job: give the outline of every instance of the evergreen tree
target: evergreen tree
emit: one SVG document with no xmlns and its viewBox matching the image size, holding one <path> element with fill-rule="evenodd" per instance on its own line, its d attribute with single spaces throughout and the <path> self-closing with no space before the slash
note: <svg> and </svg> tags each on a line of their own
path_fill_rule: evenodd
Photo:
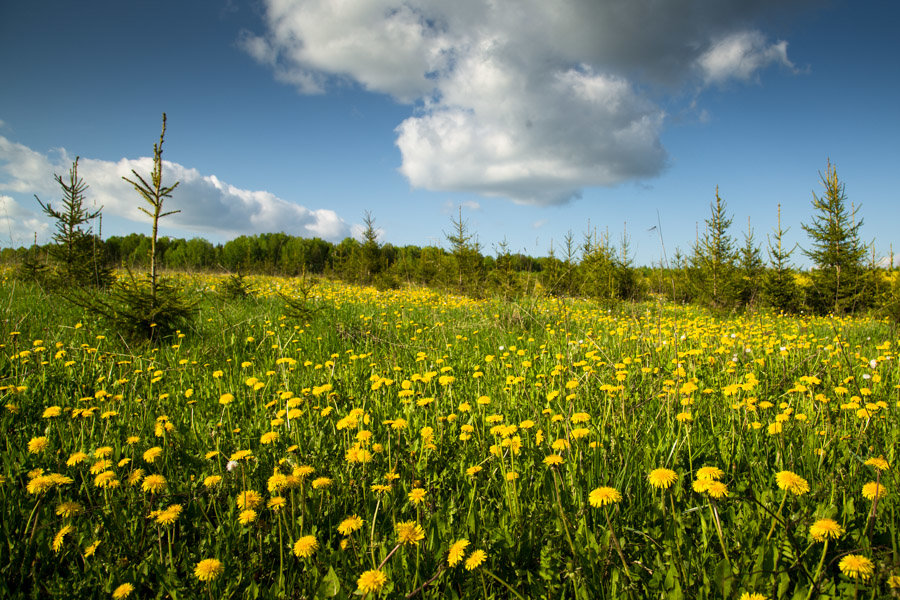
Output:
<svg viewBox="0 0 900 600">
<path fill-rule="evenodd" d="M 705 220 L 705 230 L 702 237 L 698 236 L 692 259 L 694 270 L 694 277 L 699 297 L 711 306 L 716 308 L 730 306 L 734 299 L 734 275 L 736 254 L 734 240 L 727 232 L 733 220 L 727 214 L 725 201 L 720 197 L 718 186 L 716 188 L 715 202 L 710 204 L 711 216 Z"/>
<path fill-rule="evenodd" d="M 365 227 L 362 233 L 361 245 L 359 247 L 359 257 L 358 261 L 360 282 L 366 284 L 371 283 L 374 277 L 378 275 L 382 270 L 383 264 L 381 253 L 381 247 L 378 240 L 379 235 L 375 225 L 375 219 L 369 211 L 365 211 L 363 220 Z"/>
<path fill-rule="evenodd" d="M 737 300 L 740 305 L 745 307 L 755 305 L 758 299 L 758 293 L 764 272 L 764 264 L 761 253 L 761 248 L 756 242 L 748 216 L 748 230 L 744 237 L 744 244 L 738 252 L 738 265 L 739 277 L 736 282 L 736 290 Z"/>
<path fill-rule="evenodd" d="M 111 272 L 103 266 L 97 241 L 90 230 L 82 227 L 101 215 L 102 207 L 91 213 L 84 205 L 87 185 L 77 172 L 79 158 L 75 159 L 66 182 L 61 175 L 55 174 L 54 178 L 63 190 L 62 209 L 57 211 L 50 203 L 44 204 L 36 194 L 35 197 L 45 214 L 56 220 L 56 233 L 52 236 L 56 245 L 50 249 L 50 256 L 57 264 L 57 275 L 62 285 L 81 287 L 107 287 L 111 281 Z"/>
<path fill-rule="evenodd" d="M 835 167 L 829 160 L 824 174 L 820 173 L 820 179 L 825 193 L 820 197 L 813 193 L 812 205 L 815 211 L 810 223 L 801 225 L 811 240 L 810 248 L 802 250 L 813 262 L 815 267 L 811 274 L 813 285 L 809 300 L 812 308 L 819 313 L 831 312 L 838 314 L 861 307 L 864 303 L 865 275 L 863 265 L 866 249 L 860 241 L 859 230 L 864 222 L 856 217 L 859 207 L 848 208 L 844 184 L 838 178 Z"/>
<path fill-rule="evenodd" d="M 450 219 L 453 227 L 452 233 L 445 232 L 445 236 L 451 247 L 451 251 L 456 263 L 456 282 L 458 290 L 464 293 L 477 290 L 482 277 L 480 246 L 473 234 L 469 232 L 468 222 L 463 220 L 460 207 L 457 219 Z"/>
<path fill-rule="evenodd" d="M 771 237 L 767 237 L 767 242 L 770 267 L 766 274 L 764 285 L 767 301 L 772 307 L 785 312 L 795 312 L 799 305 L 799 289 L 796 283 L 790 260 L 791 255 L 797 247 L 795 246 L 788 250 L 784 246 L 784 237 L 790 229 L 782 229 L 781 218 L 781 207 L 779 203 L 778 208 L 777 226 L 774 230 Z"/>
</svg>

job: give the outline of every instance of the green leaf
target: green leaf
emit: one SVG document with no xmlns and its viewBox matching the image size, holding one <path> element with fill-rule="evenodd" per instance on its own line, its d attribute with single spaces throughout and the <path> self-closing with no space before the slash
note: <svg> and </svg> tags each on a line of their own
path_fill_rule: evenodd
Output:
<svg viewBox="0 0 900 600">
<path fill-rule="evenodd" d="M 341 590 L 340 582 L 333 568 L 334 567 L 329 567 L 329 571 L 322 580 L 316 593 L 316 598 L 331 598 L 337 595 Z"/>
</svg>

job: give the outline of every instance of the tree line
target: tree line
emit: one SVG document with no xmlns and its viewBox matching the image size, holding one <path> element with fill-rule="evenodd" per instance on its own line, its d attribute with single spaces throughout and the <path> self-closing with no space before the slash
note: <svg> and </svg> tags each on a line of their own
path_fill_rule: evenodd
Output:
<svg viewBox="0 0 900 600">
<path fill-rule="evenodd" d="M 872 248 L 861 240 L 859 207 L 850 204 L 831 161 L 820 175 L 821 195 L 813 194 L 811 219 L 801 225 L 809 240 L 805 247 L 787 246 L 779 208 L 778 225 L 762 238 L 750 226 L 736 237 L 732 232 L 732 218 L 718 188 L 694 245 L 685 252 L 679 249 L 653 266 L 635 266 L 626 229 L 616 235 L 589 225 L 578 236 L 571 231 L 543 258 L 512 252 L 505 239 L 487 253 L 461 212 L 450 220 L 444 246 L 397 246 L 381 242 L 374 215 L 366 211 L 361 238 L 348 237 L 339 243 L 278 233 L 241 236 L 219 245 L 198 237 L 187 239 L 130 234 L 102 239 L 88 226 L 101 212 L 90 213 L 82 208 L 86 185 L 77 176 L 77 160 L 67 178 L 55 176 L 63 191 L 62 210 L 38 200 L 45 213 L 56 221 L 57 230 L 50 244 L 0 251 L 0 261 L 15 264 L 22 279 L 100 287 L 108 286 L 112 268 L 230 272 L 234 274 L 320 275 L 388 289 L 406 285 L 424 285 L 475 296 L 497 295 L 510 298 L 531 294 L 586 297 L 600 300 L 641 301 L 652 295 L 727 311 L 766 307 L 785 312 L 844 313 L 873 310 L 900 316 L 900 280 L 893 271 L 893 255 L 886 266 L 880 266 Z M 792 261 L 805 255 L 815 267 L 803 272 Z"/>
</svg>

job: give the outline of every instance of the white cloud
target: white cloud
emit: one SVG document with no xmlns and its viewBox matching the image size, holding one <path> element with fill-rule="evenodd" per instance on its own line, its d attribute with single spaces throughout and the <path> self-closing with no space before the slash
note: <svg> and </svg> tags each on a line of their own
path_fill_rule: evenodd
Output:
<svg viewBox="0 0 900 600">
<path fill-rule="evenodd" d="M 6 195 L 0 195 L 0 239 L 8 238 L 9 245 L 15 247 L 23 245 L 28 246 L 34 241 L 34 234 L 37 234 L 39 239 L 44 239 L 50 227 L 39 216 L 36 212 L 24 208 L 11 197 Z"/>
<path fill-rule="evenodd" d="M 248 234 L 282 231 L 294 235 L 338 241 L 349 235 L 350 227 L 334 211 L 323 209 L 312 210 L 280 198 L 269 192 L 245 190 L 223 182 L 214 175 L 204 175 L 180 164 L 163 161 L 163 183 L 180 182 L 170 199 L 166 200 L 163 209 L 181 211 L 165 218 L 164 226 L 192 233 L 211 233 L 226 237 Z M 147 178 L 154 164 L 150 157 L 136 159 L 122 159 L 116 162 L 82 158 L 78 164 L 78 174 L 88 185 L 87 197 L 91 205 L 102 206 L 104 215 L 118 216 L 133 221 L 145 223 L 150 219 L 138 209 L 140 200 L 135 189 L 121 177 L 134 179 L 133 170 Z M 59 196 L 59 188 L 53 180 L 53 173 L 65 174 L 71 166 L 71 161 L 65 151 L 60 151 L 60 158 L 56 160 L 0 136 L 0 191 L 26 194 L 37 193 L 45 201 L 52 201 Z"/>
<path fill-rule="evenodd" d="M 722 38 L 712 45 L 698 60 L 698 64 L 702 71 L 707 82 L 720 83 L 732 78 L 743 80 L 749 80 L 761 70 L 771 64 L 780 64 L 792 70 L 795 68 L 787 56 L 787 42 L 781 41 L 769 45 L 760 31 L 741 31 Z"/>
<path fill-rule="evenodd" d="M 804 0 L 721 1 L 710 3 L 693 0 L 599 2 L 592 0 L 491 2 L 487 0 L 265 0 L 267 31 L 242 37 L 245 50 L 303 93 L 322 93 L 331 85 L 353 84 L 415 104 L 415 112 L 395 129 L 402 158 L 401 172 L 415 187 L 507 197 L 523 204 L 556 204 L 578 196 L 584 186 L 605 186 L 657 176 L 668 162 L 659 138 L 666 119 L 657 99 L 661 90 L 676 90 L 686 84 L 702 86 L 732 78 L 747 80 L 772 63 L 790 66 L 784 41 L 769 45 L 753 25 L 756 18 Z"/>
</svg>

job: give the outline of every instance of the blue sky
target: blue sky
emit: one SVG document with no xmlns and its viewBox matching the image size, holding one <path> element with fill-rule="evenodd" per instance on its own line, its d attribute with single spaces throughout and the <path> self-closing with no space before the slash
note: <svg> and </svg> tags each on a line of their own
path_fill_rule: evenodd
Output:
<svg viewBox="0 0 900 600">
<path fill-rule="evenodd" d="M 717 186 L 734 220 L 730 233 L 741 241 L 748 220 L 762 243 L 775 225 L 778 203 L 792 243 L 808 244 L 800 223 L 810 221 L 812 193 L 821 191 L 819 176 L 830 157 L 865 223 L 861 234 L 881 258 L 893 243 L 900 255 L 900 204 L 895 177 L 900 160 L 900 44 L 895 31 L 900 5 L 892 0 L 863 2 L 669 1 L 522 0 L 508 3 L 375 0 L 83 2 L 4 2 L 0 16 L 0 244 L 18 246 L 53 233 L 34 199 L 59 200 L 53 173 L 64 174 L 78 155 L 90 203 L 104 206 L 103 236 L 150 230 L 136 209 L 138 198 L 120 178 L 134 168 L 146 174 L 164 111 L 169 118 L 164 155 L 169 179 L 182 182 L 167 208 L 182 210 L 165 223 L 164 234 L 224 241 L 238 235 L 277 231 L 338 241 L 357 232 L 365 211 L 371 211 L 384 243 L 444 246 L 458 208 L 488 255 L 504 237 L 512 250 L 538 256 L 559 249 L 569 229 L 579 241 L 589 226 L 618 242 L 626 226 L 637 264 L 654 264 L 677 247 L 687 252 L 708 213 Z M 795 263 L 808 263 L 798 250 Z"/>
</svg>

